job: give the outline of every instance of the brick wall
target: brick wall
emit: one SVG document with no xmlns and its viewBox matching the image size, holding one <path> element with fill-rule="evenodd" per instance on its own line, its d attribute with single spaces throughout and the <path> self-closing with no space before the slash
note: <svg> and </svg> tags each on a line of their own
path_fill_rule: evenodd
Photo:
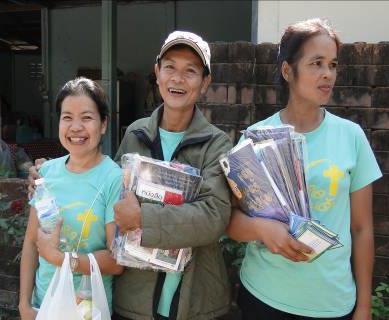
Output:
<svg viewBox="0 0 389 320">
<path fill-rule="evenodd" d="M 328 103 L 327 109 L 331 112 L 360 124 L 365 131 L 381 168 L 385 176 L 374 184 L 374 217 L 376 248 L 375 281 L 384 281 L 389 282 L 389 99 L 389 43 L 369 44 L 363 43 L 343 44 L 340 51 L 338 76 L 332 99 Z M 206 95 L 201 101 L 200 106 L 207 118 L 213 123 L 228 133 L 235 143 L 240 136 L 239 131 L 249 125 L 265 118 L 279 110 L 283 107 L 280 94 L 280 89 L 275 83 L 275 65 L 278 47 L 274 44 L 261 44 L 257 45 L 247 42 L 237 42 L 235 43 L 213 43 L 211 47 L 213 61 L 212 68 L 213 82 Z"/>
</svg>

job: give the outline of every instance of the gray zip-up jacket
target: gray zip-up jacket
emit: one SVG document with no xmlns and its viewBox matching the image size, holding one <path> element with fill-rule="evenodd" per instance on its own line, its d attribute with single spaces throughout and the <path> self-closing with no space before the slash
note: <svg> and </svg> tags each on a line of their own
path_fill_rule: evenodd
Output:
<svg viewBox="0 0 389 320">
<path fill-rule="evenodd" d="M 141 205 L 142 223 L 142 246 L 155 247 L 164 249 L 193 247 L 193 259 L 186 267 L 171 306 L 169 319 L 185 320 L 194 319 L 213 319 L 229 311 L 230 299 L 230 287 L 218 241 L 229 221 L 231 211 L 229 190 L 218 160 L 221 155 L 231 149 L 232 145 L 227 135 L 207 121 L 199 109 L 195 107 L 193 117 L 183 139 L 171 158 L 200 169 L 203 181 L 199 196 L 196 201 L 178 206 L 145 203 Z M 123 274 L 116 278 L 113 302 L 115 312 L 125 318 L 143 320 L 155 318 L 165 273 L 126 268 Z M 157 159 L 163 159 L 158 127 L 163 111 L 163 105 L 153 112 L 151 117 L 138 120 L 128 127 L 115 159 L 117 162 L 123 154 L 132 152 Z"/>
</svg>

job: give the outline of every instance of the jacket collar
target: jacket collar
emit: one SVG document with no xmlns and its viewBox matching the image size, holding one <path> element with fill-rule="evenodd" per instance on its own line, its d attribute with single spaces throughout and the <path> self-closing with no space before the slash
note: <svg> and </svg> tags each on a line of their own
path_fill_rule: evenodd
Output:
<svg viewBox="0 0 389 320">
<path fill-rule="evenodd" d="M 185 135 L 181 143 L 184 144 L 191 141 L 205 141 L 212 137 L 212 130 L 210 124 L 197 106 L 195 106 L 191 122 L 189 126 L 185 131 Z M 140 128 L 150 141 L 155 141 L 156 138 L 159 137 L 159 124 L 161 120 L 163 113 L 164 108 L 163 104 L 153 111 L 148 122 L 145 126 Z"/>
</svg>

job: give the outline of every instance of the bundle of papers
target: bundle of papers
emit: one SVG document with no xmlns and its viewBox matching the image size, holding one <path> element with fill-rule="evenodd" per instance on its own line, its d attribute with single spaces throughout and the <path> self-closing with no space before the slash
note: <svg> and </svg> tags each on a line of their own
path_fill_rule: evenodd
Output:
<svg viewBox="0 0 389 320">
<path fill-rule="evenodd" d="M 165 205 L 181 205 L 185 203 L 194 201 L 199 193 L 202 180 L 199 170 L 188 165 L 175 162 L 169 162 L 157 160 L 135 154 L 124 154 L 121 159 L 121 163 L 123 171 L 123 195 L 130 191 L 134 192 L 141 203 L 147 202 Z M 190 259 L 192 252 L 191 248 L 171 249 L 146 248 L 141 246 L 142 230 L 138 229 L 121 235 L 117 232 L 112 250 L 115 258 L 119 264 L 140 269 L 149 269 L 161 271 L 182 271 Z"/>
<path fill-rule="evenodd" d="M 311 247 L 315 252 L 309 256 L 311 262 L 327 250 L 341 246 L 337 236 L 318 222 L 311 219 L 310 207 L 306 182 L 305 165 L 307 161 L 306 149 L 304 136 L 295 132 L 292 126 L 280 126 L 278 127 L 264 127 L 253 130 L 244 131 L 245 139 L 236 146 L 227 154 L 221 158 L 220 162 L 228 182 L 242 209 L 248 216 L 259 217 L 278 220 L 289 225 L 290 232 L 295 238 Z"/>
</svg>

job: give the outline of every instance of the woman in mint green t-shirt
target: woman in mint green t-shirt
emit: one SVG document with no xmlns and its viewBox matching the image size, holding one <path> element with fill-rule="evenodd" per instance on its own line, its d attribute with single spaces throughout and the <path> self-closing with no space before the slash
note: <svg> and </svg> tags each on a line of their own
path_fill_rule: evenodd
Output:
<svg viewBox="0 0 389 320">
<path fill-rule="evenodd" d="M 291 124 L 306 137 L 308 156 L 308 187 L 313 217 L 338 234 L 343 247 L 329 251 L 313 262 L 307 263 L 305 253 L 309 253 L 311 249 L 289 236 L 287 225 L 277 221 L 248 217 L 237 208 L 234 213 L 227 231 L 232 239 L 249 242 L 240 273 L 241 285 L 238 301 L 244 320 L 335 319 L 371 320 L 371 286 L 374 253 L 372 215 L 372 182 L 381 176 L 376 160 L 362 129 L 356 123 L 335 116 L 320 106 L 328 103 L 335 83 L 339 39 L 327 22 L 320 19 L 311 19 L 291 25 L 286 29 L 282 37 L 278 56 L 279 76 L 281 85 L 288 94 L 287 104 L 283 110 L 252 126 Z M 255 240 L 261 240 L 266 246 L 260 247 L 255 244 Z"/>
<path fill-rule="evenodd" d="M 56 105 L 60 112 L 59 129 L 59 138 L 62 145 L 69 153 L 67 156 L 47 161 L 40 167 L 39 174 L 45 179 L 45 185 L 55 197 L 63 223 L 59 223 L 53 233 L 45 233 L 40 229 L 34 199 L 31 202 L 30 216 L 23 246 L 20 271 L 20 299 L 19 308 L 22 320 L 36 319 L 36 312 L 33 307 L 39 308 L 56 268 L 62 265 L 65 251 L 69 252 L 78 251 L 77 255 L 72 256 L 71 261 L 72 269 L 75 273 L 74 279 L 76 290 L 82 274 L 89 274 L 89 260 L 86 253 L 93 253 L 100 267 L 109 305 L 111 308 L 112 292 L 112 275 L 121 273 L 123 269 L 116 264 L 108 249 L 114 237 L 115 229 L 113 214 L 113 204 L 118 200 L 121 186 L 121 171 L 118 165 L 101 152 L 101 139 L 107 129 L 108 109 L 106 96 L 100 86 L 91 80 L 84 78 L 77 78 L 66 83 L 57 96 Z M 60 251 L 59 233 L 65 239 Z"/>
</svg>

